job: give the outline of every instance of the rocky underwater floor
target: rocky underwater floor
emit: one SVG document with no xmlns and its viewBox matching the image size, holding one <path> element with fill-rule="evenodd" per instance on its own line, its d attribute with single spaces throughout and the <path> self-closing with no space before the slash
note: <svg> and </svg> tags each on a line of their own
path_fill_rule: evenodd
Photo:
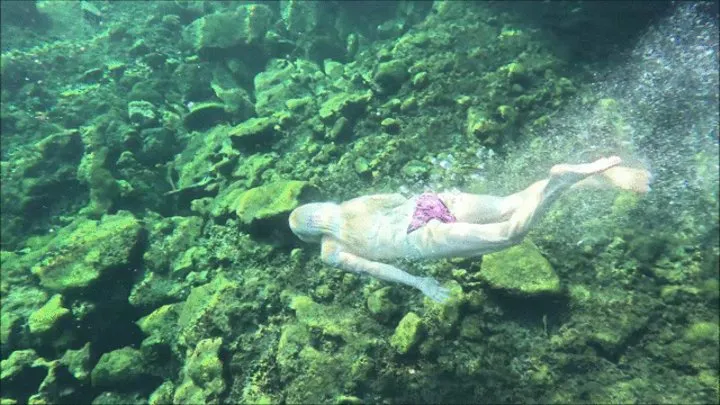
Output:
<svg viewBox="0 0 720 405">
<path fill-rule="evenodd" d="M 124 404 L 225 403 L 719 403 L 718 76 L 717 4 L 713 3 L 540 2 L 196 1 L 36 1 L 2 1 L 1 109 L 0 402 Z M 457 190 L 500 195 L 511 194 L 542 178 L 554 164 L 584 162 L 615 154 L 654 175 L 648 195 L 609 189 L 567 193 L 542 218 L 521 245 L 477 258 L 393 263 L 413 274 L 433 277 L 452 291 L 449 301 L 437 304 L 414 289 L 334 269 L 321 261 L 319 246 L 301 242 L 288 228 L 288 213 L 304 202 L 341 201 L 367 194 Z"/>
</svg>

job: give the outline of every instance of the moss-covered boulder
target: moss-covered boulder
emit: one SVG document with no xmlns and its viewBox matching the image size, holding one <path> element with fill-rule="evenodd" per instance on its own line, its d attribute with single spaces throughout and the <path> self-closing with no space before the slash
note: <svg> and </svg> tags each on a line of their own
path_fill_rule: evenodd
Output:
<svg viewBox="0 0 720 405">
<path fill-rule="evenodd" d="M 275 153 L 263 153 L 265 154 L 256 153 L 242 160 L 233 172 L 232 176 L 239 179 L 238 181 L 246 188 L 251 188 L 260 185 L 262 175 L 276 163 L 279 159 L 279 155 Z"/>
<path fill-rule="evenodd" d="M 60 231 L 47 247 L 45 257 L 31 268 L 32 273 L 38 276 L 42 285 L 47 288 L 60 291 L 86 287 L 103 276 L 129 265 L 134 251 L 140 240 L 142 227 L 137 219 L 130 213 L 122 212 L 115 215 L 106 215 L 100 221 L 81 219 Z"/>
<path fill-rule="evenodd" d="M 229 115 L 224 104 L 218 102 L 208 101 L 206 102 L 202 102 L 194 103 L 187 114 L 184 116 L 183 121 L 186 128 L 191 131 L 208 129 L 214 125 L 229 120 Z"/>
<path fill-rule="evenodd" d="M 59 294 L 55 294 L 48 302 L 39 309 L 31 314 L 28 320 L 28 325 L 30 333 L 36 336 L 41 336 L 47 334 L 60 327 L 63 321 L 67 320 L 70 316 L 70 310 L 62 306 L 62 296 Z"/>
<path fill-rule="evenodd" d="M 234 322 L 238 320 L 243 316 L 243 312 L 250 310 L 251 303 L 245 303 L 239 298 L 243 288 L 236 282 L 229 280 L 224 277 L 220 276 L 209 283 L 193 288 L 179 313 L 178 320 L 179 333 L 177 341 L 180 346 L 186 348 L 194 348 L 201 339 L 218 335 L 229 336 L 233 334 Z M 149 319 L 145 319 L 143 327 L 149 331 Z M 156 333 L 162 333 L 156 327 Z M 182 349 L 177 351 L 182 354 Z"/>
<path fill-rule="evenodd" d="M 542 255 L 534 244 L 527 239 L 521 244 L 503 251 L 483 256 L 482 268 L 479 276 L 492 287 L 519 296 L 530 296 L 548 294 L 557 294 L 561 292 L 560 280 L 550 264 Z"/>
<path fill-rule="evenodd" d="M 296 181 L 280 180 L 242 192 L 231 204 L 237 216 L 243 224 L 251 225 L 259 221 L 267 220 L 286 215 L 295 208 L 300 205 L 305 198 L 310 196 L 315 190 L 308 182 L 302 181 Z"/>
<path fill-rule="evenodd" d="M 232 128 L 229 133 L 230 138 L 234 146 L 238 149 L 244 151 L 257 151 L 267 147 L 277 140 L 280 133 L 275 119 L 264 117 L 259 118 L 252 118 Z"/>
<path fill-rule="evenodd" d="M 128 102 L 128 116 L 131 122 L 141 127 L 146 127 L 156 123 L 157 119 L 156 108 L 151 102 L 142 100 Z"/>
<path fill-rule="evenodd" d="M 391 60 L 393 61 L 384 62 L 379 64 L 374 75 L 373 79 L 382 89 L 386 93 L 391 93 L 397 91 L 409 77 L 408 68 L 408 64 L 402 60 Z"/>
<path fill-rule="evenodd" d="M 271 116 L 277 112 L 287 109 L 297 112 L 301 111 L 300 105 L 308 107 L 314 105 L 312 89 L 315 83 L 307 83 L 317 77 L 322 76 L 319 68 L 315 63 L 298 58 L 294 63 L 289 63 L 284 59 L 273 59 L 268 63 L 266 69 L 254 76 L 254 85 L 256 102 L 255 108 L 259 116 Z M 304 80 L 295 80 L 300 77 Z"/>
<path fill-rule="evenodd" d="M 96 387 L 116 387 L 119 385 L 131 385 L 139 382 L 146 375 L 145 368 L 145 361 L 141 352 L 130 347 L 124 347 L 124 348 L 103 354 L 91 372 L 91 377 L 92 385 Z"/>
<path fill-rule="evenodd" d="M 373 327 L 377 325 L 360 312 L 340 307 L 320 304 L 305 296 L 297 296 L 292 298 L 290 306 L 295 310 L 297 322 L 284 325 L 277 349 L 276 361 L 279 368 L 281 380 L 285 386 L 284 393 L 286 403 L 319 403 L 332 401 L 341 396 L 353 392 L 355 388 L 370 376 L 374 366 L 374 360 L 371 353 L 380 343 L 376 337 L 382 333 Z"/>
<path fill-rule="evenodd" d="M 31 349 L 27 349 L 25 350 L 19 350 L 11 352 L 8 358 L 1 361 L 0 364 L 0 382 L 7 383 L 28 369 L 41 366 L 43 361 L 41 357 L 39 357 L 35 351 Z M 40 363 L 36 362 L 40 359 Z"/>
<path fill-rule="evenodd" d="M 392 347 L 400 354 L 406 354 L 416 347 L 422 338 L 423 332 L 423 325 L 422 320 L 418 315 L 413 312 L 409 312 L 401 319 L 392 336 L 390 342 Z"/>
<path fill-rule="evenodd" d="M 370 294 L 367 299 L 367 307 L 371 314 L 377 319 L 381 321 L 386 321 L 392 318 L 398 313 L 399 309 L 398 305 L 394 303 L 392 299 L 393 287 L 388 286 L 378 289 Z"/>
<path fill-rule="evenodd" d="M 368 91 L 363 93 L 340 93 L 331 97 L 321 105 L 319 112 L 319 118 L 328 125 L 333 125 L 339 117 L 344 117 L 351 123 L 356 121 L 365 111 L 372 97 L 372 92 Z"/>
<path fill-rule="evenodd" d="M 178 180 L 176 184 L 176 192 L 185 189 L 199 189 L 212 186 L 216 180 L 230 173 L 240 153 L 233 148 L 228 134 L 230 127 L 223 125 L 217 125 L 210 130 L 191 138 L 184 150 L 177 156 L 174 162 L 174 166 L 178 172 Z"/>
<path fill-rule="evenodd" d="M 160 340 L 169 344 L 175 341 L 177 335 L 179 315 L 183 304 L 170 304 L 161 306 L 149 314 L 139 319 L 136 323 L 146 336 L 153 336 Z"/>
<path fill-rule="evenodd" d="M 183 34 L 184 39 L 191 44 L 197 52 L 206 52 L 214 50 L 231 48 L 241 45 L 249 45 L 261 41 L 272 23 L 273 13 L 267 5 L 253 4 L 239 6 L 236 11 L 210 14 L 196 20 L 188 26 Z"/>
<path fill-rule="evenodd" d="M 79 381 L 85 382 L 90 375 L 91 370 L 90 365 L 90 344 L 88 341 L 82 348 L 75 350 L 67 350 L 60 359 L 59 363 L 66 367 L 73 377 Z"/>
<path fill-rule="evenodd" d="M 173 398 L 173 403 L 213 403 L 218 401 L 219 397 L 225 389 L 226 384 L 223 378 L 223 365 L 219 357 L 219 351 L 222 344 L 222 338 L 214 338 L 204 339 L 198 342 L 192 353 L 186 360 L 184 370 L 184 377 L 182 382 L 175 391 Z"/>
</svg>

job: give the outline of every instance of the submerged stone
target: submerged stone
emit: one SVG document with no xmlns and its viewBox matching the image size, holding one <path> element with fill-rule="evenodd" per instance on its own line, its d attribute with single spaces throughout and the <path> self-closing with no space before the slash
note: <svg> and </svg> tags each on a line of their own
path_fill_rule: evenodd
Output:
<svg viewBox="0 0 720 405">
<path fill-rule="evenodd" d="M 232 128 L 229 133 L 231 139 L 234 147 L 243 150 L 255 150 L 269 145 L 276 140 L 279 133 L 277 128 L 277 124 L 274 119 L 262 117 L 264 118 L 252 118 Z"/>
<path fill-rule="evenodd" d="M 223 103 L 215 102 L 200 102 L 194 104 L 188 113 L 184 116 L 184 124 L 187 129 L 191 131 L 196 130 L 202 130 L 207 129 L 218 123 L 222 122 L 228 119 L 228 114 Z"/>
<path fill-rule="evenodd" d="M 185 40 L 191 43 L 195 50 L 199 52 L 231 48 L 241 45 L 249 45 L 263 39 L 266 31 L 271 27 L 273 13 L 267 5 L 252 4 L 239 6 L 236 11 L 210 14 L 196 20 L 188 26 L 183 34 Z"/>
<path fill-rule="evenodd" d="M 236 214 L 241 221 L 245 224 L 251 224 L 260 220 L 270 219 L 280 215 L 287 214 L 299 205 L 305 194 L 311 192 L 314 188 L 304 181 L 286 181 L 282 180 L 271 183 L 245 191 L 237 199 L 234 204 Z"/>
<path fill-rule="evenodd" d="M 423 326 L 421 318 L 413 312 L 408 312 L 401 320 L 396 328 L 394 333 L 391 338 L 390 343 L 393 348 L 400 354 L 406 354 L 416 347 L 420 341 L 423 333 Z"/>
<path fill-rule="evenodd" d="M 545 294 L 557 294 L 561 292 L 560 282 L 559 278 L 548 261 L 541 254 L 535 245 L 527 239 L 521 244 L 499 252 L 483 256 L 482 269 L 478 276 L 493 288 L 505 291 L 520 296 L 529 296 Z"/>
<path fill-rule="evenodd" d="M 62 297 L 60 294 L 56 294 L 38 310 L 32 313 L 28 319 L 28 325 L 30 333 L 34 335 L 41 335 L 49 332 L 58 327 L 61 322 L 69 317 L 70 311 L 66 308 L 62 306 Z"/>
<path fill-rule="evenodd" d="M 103 354 L 94 368 L 91 373 L 91 377 L 92 385 L 96 387 L 114 387 L 121 385 L 136 383 L 145 375 L 145 370 L 144 359 L 140 351 L 129 347 L 124 348 Z"/>
<path fill-rule="evenodd" d="M 225 389 L 226 384 L 223 378 L 223 364 L 219 357 L 219 351 L 222 344 L 222 338 L 205 339 L 199 341 L 191 355 L 186 359 L 183 382 L 177 388 L 174 394 L 174 403 L 216 403 L 219 397 Z"/>
<path fill-rule="evenodd" d="M 108 272 L 128 265 L 131 259 L 131 254 L 140 239 L 141 231 L 141 226 L 132 214 L 126 212 L 115 215 L 105 215 L 101 221 L 82 219 L 63 230 L 49 243 L 44 258 L 31 268 L 32 273 L 38 276 L 42 285 L 47 288 L 60 291 L 75 288 L 82 288 L 86 287 Z"/>
</svg>

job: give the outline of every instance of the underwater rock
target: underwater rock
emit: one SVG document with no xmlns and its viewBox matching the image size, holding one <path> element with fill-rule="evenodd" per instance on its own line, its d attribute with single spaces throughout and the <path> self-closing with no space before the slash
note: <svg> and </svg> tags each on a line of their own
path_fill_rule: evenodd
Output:
<svg viewBox="0 0 720 405">
<path fill-rule="evenodd" d="M 501 290 L 514 295 L 523 296 L 530 296 L 546 294 L 559 294 L 561 290 L 559 278 L 548 261 L 541 254 L 535 245 L 526 239 L 522 244 L 514 246 L 506 250 L 483 256 L 482 267 L 479 276 L 493 288 Z"/>
<path fill-rule="evenodd" d="M 365 111 L 372 97 L 372 92 L 368 91 L 364 93 L 340 93 L 333 96 L 322 104 L 318 113 L 321 120 L 328 125 L 332 124 L 340 117 L 344 117 L 352 123 L 356 121 Z"/>
<path fill-rule="evenodd" d="M 137 219 L 129 212 L 121 212 L 115 215 L 106 215 L 99 221 L 80 219 L 57 233 L 57 235 L 46 247 L 45 257 L 32 267 L 31 272 L 39 277 L 42 285 L 52 290 L 63 291 L 69 289 L 86 287 L 104 275 L 116 269 L 127 266 L 131 260 L 131 254 L 139 242 L 142 229 Z"/>
<path fill-rule="evenodd" d="M 376 71 L 373 77 L 373 81 L 380 86 L 384 93 L 388 94 L 396 92 L 404 83 L 407 80 L 409 76 L 407 63 L 403 60 L 392 60 L 392 61 L 380 63 L 377 67 Z"/>
<path fill-rule="evenodd" d="M 4 353 L 8 350 L 18 331 L 21 321 L 20 317 L 9 311 L 0 313 L 0 349 Z"/>
<path fill-rule="evenodd" d="M 265 171 L 274 165 L 279 158 L 279 156 L 275 153 L 266 153 L 262 154 L 254 154 L 242 160 L 235 169 L 232 174 L 233 178 L 243 179 L 245 180 L 238 180 L 247 188 L 258 186 L 261 182 L 261 177 Z"/>
<path fill-rule="evenodd" d="M 184 370 L 184 375 L 183 382 L 176 388 L 173 398 L 174 403 L 213 403 L 218 401 L 219 397 L 225 389 L 226 384 L 223 378 L 223 364 L 219 357 L 219 351 L 222 344 L 222 337 L 205 339 L 198 342 L 192 353 L 186 360 Z"/>
<path fill-rule="evenodd" d="M 487 112 L 482 109 L 474 107 L 468 108 L 466 124 L 466 133 L 468 137 L 476 137 L 482 140 L 484 140 L 492 137 L 495 132 L 499 129 L 499 124 L 492 119 Z"/>
<path fill-rule="evenodd" d="M 172 381 L 165 381 L 154 391 L 150 395 L 147 401 L 148 405 L 160 405 L 171 404 L 173 401 L 173 394 L 175 390 L 175 386 Z"/>
<path fill-rule="evenodd" d="M 128 115 L 131 122 L 141 127 L 146 127 L 156 123 L 157 122 L 155 110 L 155 106 L 148 101 L 140 100 L 142 101 L 130 101 L 128 104 Z"/>
<path fill-rule="evenodd" d="M 188 113 L 184 116 L 183 121 L 185 126 L 189 131 L 204 130 L 209 128 L 216 124 L 227 120 L 229 116 L 223 103 L 211 102 L 202 102 L 194 103 Z"/>
<path fill-rule="evenodd" d="M 93 399 L 91 403 L 93 405 L 146 405 L 146 400 L 138 392 L 120 392 L 108 391 L 100 394 Z"/>
<path fill-rule="evenodd" d="M 391 338 L 390 343 L 393 348 L 400 354 L 407 354 L 418 345 L 423 336 L 424 330 L 422 320 L 418 315 L 413 312 L 408 312 L 401 320 L 397 326 Z"/>
<path fill-rule="evenodd" d="M 212 87 L 217 97 L 222 100 L 225 106 L 225 111 L 233 116 L 234 119 L 241 121 L 246 120 L 255 115 L 255 108 L 253 103 L 251 102 L 250 97 L 246 90 L 238 87 L 232 88 L 223 88 L 216 84 L 212 84 Z"/>
<path fill-rule="evenodd" d="M 299 59 L 292 62 L 282 59 L 272 59 L 265 70 L 257 74 L 254 78 L 255 97 L 256 99 L 255 108 L 259 116 L 271 116 L 275 113 L 286 108 L 286 104 L 295 99 L 305 99 L 312 103 L 314 95 L 312 90 L 315 85 L 313 82 L 317 76 L 323 76 L 317 64 L 303 59 Z"/>
<path fill-rule="evenodd" d="M 210 14 L 196 20 L 186 28 L 183 34 L 183 38 L 192 45 L 195 50 L 200 53 L 210 52 L 214 49 L 224 49 L 231 48 L 241 45 L 248 45 L 260 42 L 271 25 L 273 16 L 271 9 L 267 5 L 252 4 L 239 6 L 236 11 Z"/>
<path fill-rule="evenodd" d="M 143 255 L 144 263 L 150 271 L 162 274 L 172 267 L 174 263 L 180 260 L 185 251 L 196 245 L 202 233 L 203 219 L 198 216 L 175 216 L 164 218 L 158 217 L 144 218 L 148 232 L 149 247 Z"/>
<path fill-rule="evenodd" d="M 12 352 L 7 359 L 0 361 L 0 382 L 5 383 L 31 368 L 42 366 L 45 366 L 45 360 L 38 356 L 36 352 L 32 349 L 27 349 L 23 350 L 17 350 Z"/>
<path fill-rule="evenodd" d="M 316 189 L 307 182 L 280 180 L 259 187 L 253 188 L 242 193 L 232 204 L 236 214 L 243 224 L 250 225 L 263 220 L 268 220 L 288 213 L 301 204 L 306 197 Z"/>
<path fill-rule="evenodd" d="M 125 347 L 114 351 L 103 354 L 91 372 L 91 379 L 93 387 L 114 387 L 120 385 L 131 385 L 139 382 L 146 374 L 145 362 L 141 352 L 130 347 Z"/>
<path fill-rule="evenodd" d="M 400 121 L 394 118 L 386 118 L 381 121 L 381 126 L 383 130 L 384 131 L 389 134 L 395 134 L 399 133 L 401 128 Z"/>
<path fill-rule="evenodd" d="M 378 336 L 381 332 L 373 328 L 374 323 L 360 312 L 334 305 L 323 305 L 315 302 L 308 296 L 293 296 L 289 306 L 296 311 L 297 323 L 285 323 L 279 340 L 275 359 L 280 370 L 280 376 L 287 386 L 284 391 L 286 403 L 315 403 L 328 402 L 342 395 L 352 391 L 354 387 L 367 379 L 373 369 L 373 359 L 369 354 L 379 342 L 372 336 Z"/>
<path fill-rule="evenodd" d="M 264 148 L 270 145 L 278 138 L 279 130 L 276 120 L 265 117 L 259 118 L 252 118 L 234 127 L 229 131 L 229 135 L 234 147 L 240 150 L 253 152 Z"/>
<path fill-rule="evenodd" d="M 387 321 L 399 313 L 399 307 L 392 300 L 393 287 L 383 287 L 371 293 L 367 299 L 367 307 L 371 314 L 377 319 L 383 321 Z"/>
<path fill-rule="evenodd" d="M 241 316 L 245 304 L 237 298 L 241 296 L 242 288 L 237 282 L 229 280 L 222 276 L 218 276 L 209 283 L 193 288 L 179 313 L 177 324 L 179 328 L 177 343 L 182 347 L 191 348 L 196 346 L 199 341 L 213 335 L 231 336 L 233 330 L 232 320 Z M 171 317 L 171 312 L 165 315 Z M 145 324 L 146 329 L 150 326 Z M 156 329 L 156 333 L 161 332 Z"/>
<path fill-rule="evenodd" d="M 59 362 L 66 367 L 73 377 L 82 382 L 86 380 L 90 375 L 91 371 L 90 364 L 90 344 L 88 341 L 82 348 L 75 350 L 68 349 L 60 359 Z"/>
<path fill-rule="evenodd" d="M 235 163 L 240 153 L 233 147 L 228 135 L 229 127 L 224 125 L 219 125 L 199 136 L 192 137 L 185 148 L 176 158 L 173 164 L 179 173 L 175 191 L 191 188 L 203 189 L 213 184 L 218 177 L 226 175 L 224 172 L 220 172 L 218 165 L 225 165 Z"/>
<path fill-rule="evenodd" d="M 183 305 L 181 302 L 180 304 L 169 304 L 161 306 L 149 314 L 139 319 L 136 323 L 145 335 L 156 337 L 160 340 L 169 344 L 177 338 L 178 322 Z"/>
<path fill-rule="evenodd" d="M 2 230 L 3 249 L 13 245 L 31 230 L 45 217 L 36 213 L 51 210 L 61 201 L 65 204 L 79 197 L 64 194 L 68 189 L 78 186 L 77 171 L 78 164 L 83 154 L 82 138 L 78 130 L 68 130 L 50 135 L 31 145 L 22 153 L 18 153 L 11 159 L 2 161 L 2 193 L 0 193 L 0 204 L 3 216 L 0 226 Z M 64 199 L 54 198 L 58 195 L 65 195 Z"/>
<path fill-rule="evenodd" d="M 70 311 L 62 306 L 62 296 L 59 294 L 55 294 L 45 305 L 30 315 L 28 319 L 28 327 L 31 334 L 38 336 L 48 334 L 59 327 L 65 319 L 66 321 L 70 315 Z"/>
<path fill-rule="evenodd" d="M 128 301 L 132 306 L 143 310 L 150 309 L 172 302 L 176 302 L 185 298 L 187 294 L 186 289 L 187 285 L 183 280 L 175 278 L 173 275 L 167 274 L 167 269 L 163 275 L 152 271 L 147 271 L 142 279 L 135 282 L 128 297 Z"/>
</svg>

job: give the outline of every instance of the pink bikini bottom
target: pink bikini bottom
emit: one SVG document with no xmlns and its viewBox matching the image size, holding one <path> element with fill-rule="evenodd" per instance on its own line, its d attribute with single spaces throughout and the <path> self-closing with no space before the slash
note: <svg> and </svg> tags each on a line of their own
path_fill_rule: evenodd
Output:
<svg viewBox="0 0 720 405">
<path fill-rule="evenodd" d="M 456 218 L 450 212 L 448 208 L 442 200 L 435 193 L 424 193 L 417 198 L 415 210 L 407 230 L 408 234 L 416 230 L 426 224 L 432 219 L 436 219 L 444 223 L 449 223 L 456 222 Z"/>
</svg>

